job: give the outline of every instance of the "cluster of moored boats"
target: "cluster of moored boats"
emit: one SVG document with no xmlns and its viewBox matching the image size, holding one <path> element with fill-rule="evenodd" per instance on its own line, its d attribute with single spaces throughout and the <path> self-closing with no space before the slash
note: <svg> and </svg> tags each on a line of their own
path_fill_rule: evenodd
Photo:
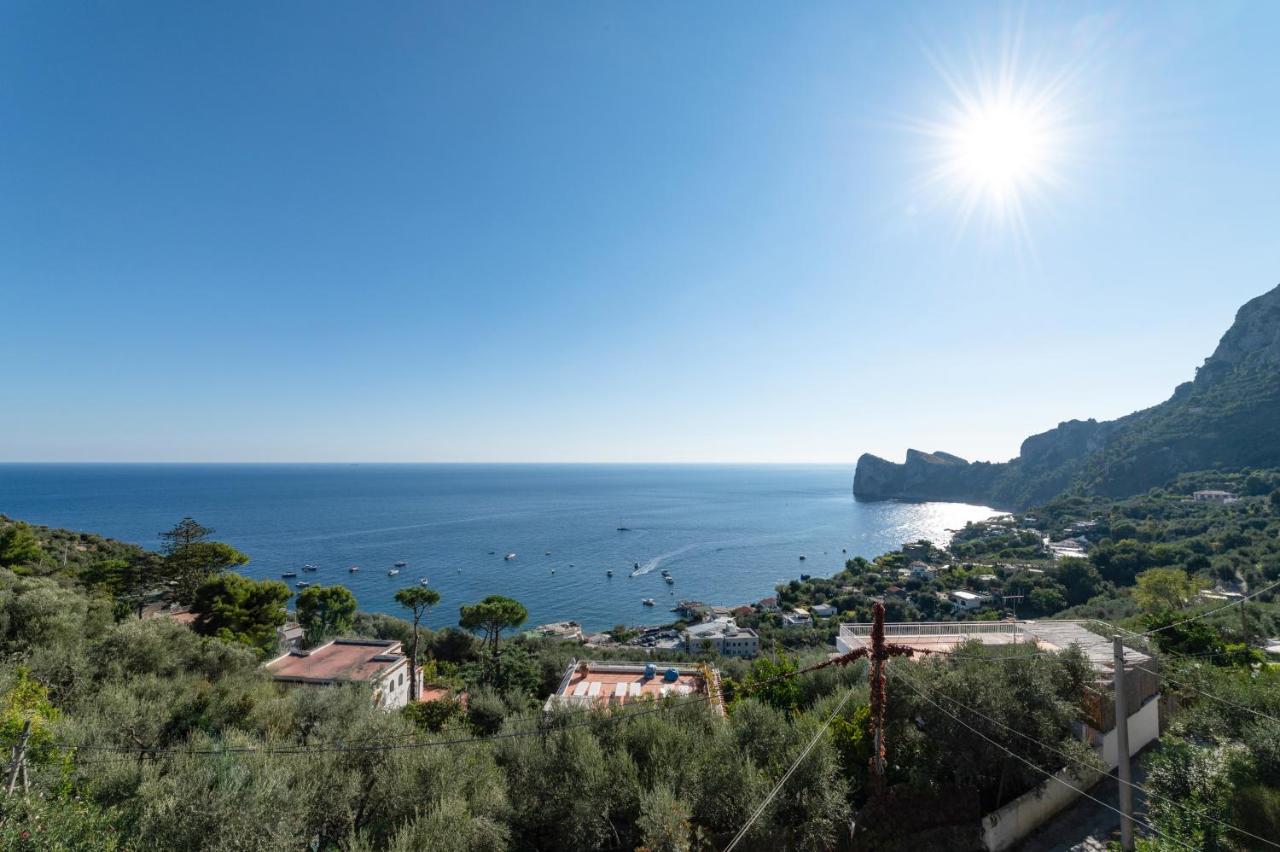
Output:
<svg viewBox="0 0 1280 852">
<path fill-rule="evenodd" d="M 397 561 L 387 572 L 388 576 L 394 577 L 400 574 L 401 570 L 407 567 L 407 561 Z M 675 580 L 670 571 L 665 568 L 661 570 L 661 575 L 668 586 L 674 586 Z M 286 579 L 298 578 L 298 571 L 288 570 L 280 575 Z M 508 552 L 503 557 L 504 561 L 511 562 L 517 559 L 517 552 Z M 318 567 L 312 564 L 307 564 L 302 567 L 302 572 L 318 572 Z M 640 563 L 633 563 L 633 569 L 628 578 L 641 574 Z M 305 580 L 299 580 L 295 584 L 300 590 L 312 584 Z M 643 598 L 641 602 L 645 606 L 655 606 L 654 598 Z M 352 565 L 347 568 L 349 573 L 358 573 L 361 569 L 359 565 Z M 423 576 L 418 582 L 423 586 L 429 585 L 429 580 Z M 614 569 L 606 569 L 606 576 L 611 579 L 614 575 Z M 618 532 L 629 532 L 630 529 L 620 524 L 618 528 Z M 801 553 L 798 560 L 805 561 L 807 556 Z M 549 571 L 553 575 L 557 572 L 553 566 Z M 544 554 L 549 557 L 552 551 L 546 550 Z M 490 550 L 489 555 L 496 555 L 496 551 Z M 461 573 L 462 569 L 458 567 L 457 572 Z M 801 577 L 807 580 L 807 574 Z M 574 567 L 572 562 L 569 567 Z"/>
<path fill-rule="evenodd" d="M 397 561 L 387 572 L 387 576 L 394 577 L 400 574 L 402 569 L 409 564 L 405 561 Z M 280 576 L 285 579 L 294 579 L 298 577 L 298 572 L 294 570 L 285 570 Z M 316 572 L 320 569 L 315 565 L 308 563 L 301 568 L 302 572 Z M 312 583 L 305 580 L 297 580 L 294 585 L 300 589 L 308 588 Z M 361 567 L 355 564 L 348 566 L 347 571 L 353 574 L 361 571 Z M 418 582 L 424 586 L 429 585 L 429 580 L 425 577 L 421 577 Z"/>
</svg>

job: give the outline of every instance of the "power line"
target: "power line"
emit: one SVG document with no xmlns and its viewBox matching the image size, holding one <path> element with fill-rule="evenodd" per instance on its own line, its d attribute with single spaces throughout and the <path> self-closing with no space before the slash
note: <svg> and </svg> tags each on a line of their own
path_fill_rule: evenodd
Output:
<svg viewBox="0 0 1280 852">
<path fill-rule="evenodd" d="M 803 761 L 816 745 L 842 710 L 854 693 L 854 689 L 850 688 L 832 713 L 811 739 L 804 749 L 726 847 L 724 852 L 731 852 L 746 835 L 750 829 Z"/>
<path fill-rule="evenodd" d="M 387 742 L 339 743 L 325 746 L 233 747 L 195 749 L 191 748 L 143 749 L 116 749 L 109 747 L 70 747 L 109 752 L 125 752 L 119 757 L 82 761 L 76 760 L 77 765 L 155 759 L 165 756 L 222 756 L 234 754 L 259 754 L 271 756 L 343 752 L 386 752 L 472 744 L 530 736 L 539 736 L 562 730 L 599 724 L 610 724 L 679 707 L 691 706 L 709 700 L 702 695 L 680 701 L 664 703 L 627 713 L 621 712 L 565 723 L 551 722 L 536 729 L 507 731 L 479 737 L 464 737 L 444 740 L 414 741 L 393 740 Z"/>
<path fill-rule="evenodd" d="M 1268 720 L 1280 723 L 1280 718 L 1262 712 L 1248 706 L 1236 703 L 1193 686 L 1140 666 L 1133 667 L 1163 679 L 1173 684 L 1198 693 L 1221 703 Z"/>
<path fill-rule="evenodd" d="M 1096 768 L 1065 751 L 1052 746 L 978 710 L 948 695 L 935 692 L 933 693 L 969 712 L 1005 729 L 1083 767 L 1092 769 Z M 1148 797 L 1170 802 L 1192 814 L 1214 822 L 1240 834 L 1260 841 L 1276 848 L 1280 848 L 1280 844 L 1254 834 L 1217 818 L 1203 811 L 1197 810 L 1170 797 L 1155 793 L 1135 783 L 1116 777 L 1118 782 L 1141 792 Z M 902 680 L 910 680 L 900 672 L 895 672 Z"/>
<path fill-rule="evenodd" d="M 1118 809 L 1078 788 L 1014 752 L 969 724 L 924 694 L 908 679 L 895 672 L 918 696 L 963 726 L 991 744 L 1040 773 L 1082 796 L 1087 798 L 1125 818 L 1124 814 Z M 1195 848 L 1164 833 L 1150 825 L 1134 819 L 1134 823 L 1178 845 L 1188 849 Z"/>
<path fill-rule="evenodd" d="M 1185 624 L 1202 619 L 1223 611 L 1231 607 L 1239 605 L 1280 585 L 1280 579 L 1256 591 L 1217 608 L 1137 635 L 1145 637 Z"/>
<path fill-rule="evenodd" d="M 570 722 L 559 720 L 553 715 L 510 717 L 509 722 L 535 721 L 539 727 L 531 730 L 502 732 L 485 736 L 418 742 L 416 737 L 336 743 L 325 746 L 285 746 L 273 747 L 251 746 L 195 749 L 186 747 L 157 748 L 112 746 L 88 744 L 54 743 L 55 747 L 66 750 L 103 752 L 131 755 L 117 760 L 152 759 L 171 754 L 187 756 L 218 756 L 230 754 L 250 754 L 289 755 L 307 753 L 348 752 L 372 752 L 471 744 L 514 737 L 542 735 L 557 730 L 597 724 L 611 724 L 631 718 L 712 701 L 713 695 L 708 694 L 669 700 L 630 712 L 619 711 Z M 850 662 L 846 654 L 738 687 L 742 692 L 749 693 L 776 683 L 821 669 Z M 561 712 L 566 715 L 574 713 L 586 715 L 600 712 L 603 708 L 592 706 L 583 708 L 567 708 Z M 77 765 L 111 762 L 107 760 L 77 761 Z"/>
</svg>

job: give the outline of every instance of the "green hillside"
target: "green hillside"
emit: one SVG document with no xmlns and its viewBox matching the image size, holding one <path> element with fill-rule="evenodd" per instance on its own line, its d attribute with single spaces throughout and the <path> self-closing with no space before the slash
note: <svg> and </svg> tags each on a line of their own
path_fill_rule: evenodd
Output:
<svg viewBox="0 0 1280 852">
<path fill-rule="evenodd" d="M 1018 458 L 1002 463 L 970 462 L 948 453 L 910 450 L 903 465 L 866 454 L 859 459 L 854 485 L 854 494 L 861 499 L 953 500 L 1022 509 L 1067 493 L 1094 493 L 1118 498 L 1141 493 L 1182 473 L 1212 469 L 1228 471 L 1280 465 L 1280 287 L 1242 305 L 1232 326 L 1192 381 L 1180 385 L 1166 402 L 1113 421 L 1073 420 L 1023 441 Z"/>
</svg>

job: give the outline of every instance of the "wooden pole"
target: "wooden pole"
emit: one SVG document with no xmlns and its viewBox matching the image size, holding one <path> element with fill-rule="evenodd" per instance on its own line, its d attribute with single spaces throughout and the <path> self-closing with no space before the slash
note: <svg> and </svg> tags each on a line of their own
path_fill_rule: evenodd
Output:
<svg viewBox="0 0 1280 852">
<path fill-rule="evenodd" d="M 1120 635 L 1115 635 L 1114 640 L 1114 678 L 1115 706 L 1120 809 L 1122 813 L 1121 822 L 1121 845 L 1124 852 L 1134 852 L 1133 824 L 1133 813 L 1127 707 L 1125 688 L 1125 672 L 1124 649 Z"/>
<path fill-rule="evenodd" d="M 27 779 L 25 769 L 25 759 L 27 744 L 30 733 L 31 723 L 29 719 L 25 721 L 17 742 L 12 748 L 11 757 L 5 789 L 6 796 L 10 796 L 14 791 L 20 775 L 22 776 L 24 793 L 28 788 Z"/>
</svg>

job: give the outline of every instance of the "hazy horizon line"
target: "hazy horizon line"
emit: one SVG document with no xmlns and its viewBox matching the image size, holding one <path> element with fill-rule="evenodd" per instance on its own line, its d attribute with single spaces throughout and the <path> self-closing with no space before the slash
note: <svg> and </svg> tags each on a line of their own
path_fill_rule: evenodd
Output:
<svg viewBox="0 0 1280 852">
<path fill-rule="evenodd" d="M 34 465 L 296 465 L 366 466 L 383 465 L 437 465 L 468 466 L 497 465 L 625 465 L 632 466 L 653 465 L 676 466 L 856 466 L 856 459 L 851 461 L 815 460 L 801 461 L 761 460 L 702 460 L 698 461 L 650 460 L 639 461 L 613 460 L 377 460 L 183 460 L 0 460 L 0 466 Z"/>
</svg>

